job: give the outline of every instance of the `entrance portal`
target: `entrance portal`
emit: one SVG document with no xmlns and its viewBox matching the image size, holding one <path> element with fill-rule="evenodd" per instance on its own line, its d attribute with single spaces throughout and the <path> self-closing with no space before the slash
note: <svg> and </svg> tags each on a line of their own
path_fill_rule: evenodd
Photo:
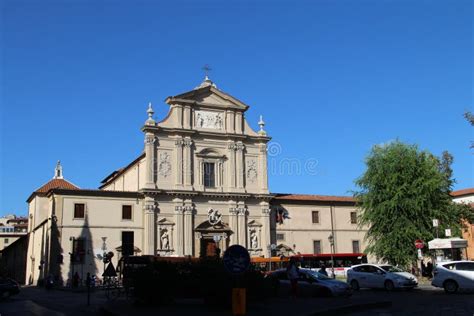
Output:
<svg viewBox="0 0 474 316">
<path fill-rule="evenodd" d="M 206 238 L 202 238 L 204 239 L 201 239 L 201 257 L 214 257 L 217 255 L 217 251 L 218 247 L 216 243 L 213 239 Z"/>
<path fill-rule="evenodd" d="M 229 237 L 233 232 L 229 228 L 227 224 L 223 223 L 219 223 L 212 225 L 207 221 L 202 223 L 195 228 L 196 236 L 200 243 L 200 257 L 214 257 L 221 256 L 225 251 L 229 245 Z"/>
</svg>

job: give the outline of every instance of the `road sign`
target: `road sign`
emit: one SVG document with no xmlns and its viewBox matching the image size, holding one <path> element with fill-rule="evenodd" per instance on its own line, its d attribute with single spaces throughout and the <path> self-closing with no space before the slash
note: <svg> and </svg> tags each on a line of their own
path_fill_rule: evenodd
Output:
<svg viewBox="0 0 474 316">
<path fill-rule="evenodd" d="M 242 274 L 249 268 L 250 264 L 250 256 L 246 248 L 239 245 L 232 245 L 225 251 L 223 259 L 225 269 L 230 273 L 236 275 Z"/>
<path fill-rule="evenodd" d="M 416 248 L 419 249 L 423 249 L 424 247 L 424 243 L 423 241 L 418 239 L 419 240 L 415 240 L 415 244 L 414 242 Z"/>
<path fill-rule="evenodd" d="M 445 236 L 447 237 L 451 237 L 451 229 L 445 229 Z"/>
</svg>

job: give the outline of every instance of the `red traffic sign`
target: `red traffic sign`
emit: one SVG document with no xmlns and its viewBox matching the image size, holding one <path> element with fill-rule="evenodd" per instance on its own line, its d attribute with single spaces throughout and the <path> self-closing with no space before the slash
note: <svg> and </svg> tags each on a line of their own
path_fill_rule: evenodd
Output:
<svg viewBox="0 0 474 316">
<path fill-rule="evenodd" d="M 415 240 L 415 244 L 414 242 L 416 248 L 419 249 L 423 249 L 424 247 L 424 243 L 423 241 L 418 239 L 419 240 Z"/>
</svg>

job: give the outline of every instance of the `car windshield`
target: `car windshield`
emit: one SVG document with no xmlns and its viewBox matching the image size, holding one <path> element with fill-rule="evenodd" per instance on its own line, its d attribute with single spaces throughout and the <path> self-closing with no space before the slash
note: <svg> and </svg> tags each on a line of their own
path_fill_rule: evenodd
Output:
<svg viewBox="0 0 474 316">
<path fill-rule="evenodd" d="M 308 274 L 314 278 L 320 280 L 330 280 L 332 279 L 327 276 L 323 274 L 319 273 L 315 271 L 307 271 Z"/>
<path fill-rule="evenodd" d="M 404 272 L 404 271 L 396 267 L 389 265 L 383 265 L 385 266 L 381 266 L 381 267 L 384 271 L 391 272 Z"/>
</svg>

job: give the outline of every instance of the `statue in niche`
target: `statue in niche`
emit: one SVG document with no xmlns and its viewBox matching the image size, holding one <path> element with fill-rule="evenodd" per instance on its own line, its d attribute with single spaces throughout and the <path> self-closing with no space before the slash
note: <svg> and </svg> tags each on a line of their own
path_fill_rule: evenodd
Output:
<svg viewBox="0 0 474 316">
<path fill-rule="evenodd" d="M 164 249 L 169 250 L 170 248 L 169 239 L 169 235 L 167 230 L 165 228 L 162 232 L 160 237 L 161 241 L 161 249 Z"/>
<path fill-rule="evenodd" d="M 258 238 L 255 230 L 252 230 L 250 238 L 251 240 L 251 245 L 252 249 L 257 249 L 258 247 Z"/>
</svg>

